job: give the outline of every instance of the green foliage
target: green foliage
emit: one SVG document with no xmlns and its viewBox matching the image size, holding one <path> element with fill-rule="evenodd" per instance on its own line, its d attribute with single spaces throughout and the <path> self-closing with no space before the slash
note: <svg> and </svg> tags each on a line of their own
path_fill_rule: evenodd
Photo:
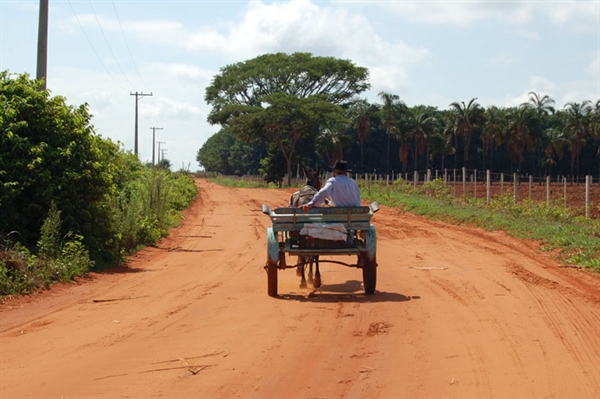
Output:
<svg viewBox="0 0 600 399">
<path fill-rule="evenodd" d="M 40 230 L 52 201 L 62 213 L 62 232 L 71 231 L 84 237 L 85 245 L 91 248 L 100 248 L 111 235 L 106 198 L 114 189 L 111 162 L 120 150 L 117 145 L 94 134 L 87 103 L 78 107 L 68 106 L 64 97 L 50 97 L 49 91 L 39 91 L 39 82 L 29 79 L 28 75 L 21 75 L 15 79 L 9 78 L 7 72 L 1 72 L 0 77 L 0 147 L 2 151 L 0 161 L 0 233 L 18 229 L 21 243 L 30 248 L 36 245 Z"/>
<path fill-rule="evenodd" d="M 233 169 L 229 164 L 230 150 L 235 141 L 235 137 L 229 130 L 224 128 L 209 138 L 198 151 L 196 159 L 206 172 L 211 172 L 220 173 L 226 175 L 233 175 Z"/>
<path fill-rule="evenodd" d="M 268 149 L 268 155 L 260 161 L 261 167 L 259 170 L 261 175 L 267 183 L 274 183 L 281 185 L 285 175 L 286 171 L 286 162 L 281 153 L 277 150 L 276 146 L 272 144 Z"/>
<path fill-rule="evenodd" d="M 452 189 L 444 183 L 443 179 L 435 179 L 430 181 L 423 184 L 420 191 L 425 194 L 436 198 L 442 200 L 452 200 L 453 198 Z"/>
<path fill-rule="evenodd" d="M 166 235 L 169 229 L 177 225 L 179 221 L 179 211 L 188 207 L 196 197 L 197 191 L 192 175 L 182 172 L 173 173 L 167 170 L 154 168 L 140 170 L 136 177 L 125 184 L 119 192 L 113 198 L 111 202 L 112 215 L 115 225 L 115 229 L 118 233 L 115 241 L 117 254 L 121 257 L 144 246 L 153 244 L 160 238 Z"/>
<path fill-rule="evenodd" d="M 276 188 L 280 186 L 272 183 L 267 183 L 263 180 L 247 179 L 243 177 L 237 178 L 218 176 L 209 179 L 210 181 L 225 187 L 250 188 Z"/>
<path fill-rule="evenodd" d="M 319 57 L 306 53 L 296 53 L 289 55 L 282 53 L 262 55 L 250 60 L 224 67 L 206 90 L 205 101 L 213 107 L 207 119 L 211 123 L 229 127 L 233 134 L 245 141 L 260 140 L 275 144 L 286 160 L 288 178 L 291 178 L 291 169 L 296 146 L 300 140 L 308 138 L 313 142 L 320 126 L 345 121 L 345 112 L 341 105 L 346 103 L 354 96 L 369 88 L 367 69 L 355 66 L 352 62 L 331 57 Z M 215 161 L 222 160 L 222 155 L 215 153 L 213 157 Z"/>
<path fill-rule="evenodd" d="M 396 191 L 397 189 L 399 193 L 406 194 L 413 194 L 417 192 L 417 190 L 413 185 L 408 182 L 406 182 L 403 178 L 399 178 L 393 182 L 393 186 Z"/>
<path fill-rule="evenodd" d="M 48 213 L 47 217 L 42 225 L 40 235 L 40 239 L 37 244 L 39 255 L 46 258 L 56 258 L 60 250 L 60 234 L 62 222 L 61 219 L 61 212 L 58 210 L 54 201 L 52 201 Z"/>
<path fill-rule="evenodd" d="M 66 281 L 86 273 L 92 269 L 115 265 L 124 255 L 144 245 L 153 244 L 179 221 L 179 212 L 187 207 L 198 194 L 191 174 L 170 172 L 167 161 L 160 168 L 144 167 L 134 154 L 122 152 L 120 145 L 94 134 L 87 104 L 77 107 L 67 106 L 63 97 L 50 97 L 49 91 L 38 91 L 39 83 L 24 74 L 15 79 L 9 78 L 6 71 L 0 74 L 0 237 L 4 238 L 0 246 L 0 295 L 26 293 L 56 281 Z"/>
<path fill-rule="evenodd" d="M 78 276 L 83 276 L 93 268 L 93 261 L 89 259 L 89 254 L 82 242 L 82 236 L 76 236 L 60 244 L 58 252 L 51 257 L 45 255 L 39 257 L 33 254 L 25 247 L 18 243 L 3 248 L 0 252 L 0 295 L 28 294 L 51 283 L 69 281 Z"/>
</svg>

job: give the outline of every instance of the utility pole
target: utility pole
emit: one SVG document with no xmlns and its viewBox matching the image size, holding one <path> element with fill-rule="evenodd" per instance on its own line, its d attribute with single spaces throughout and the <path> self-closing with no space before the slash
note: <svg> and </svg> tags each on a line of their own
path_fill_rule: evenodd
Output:
<svg viewBox="0 0 600 399">
<path fill-rule="evenodd" d="M 148 94 L 145 94 L 142 92 L 139 93 L 137 92 L 133 93 L 130 93 L 130 95 L 135 95 L 136 99 L 135 106 L 135 138 L 134 151 L 135 155 L 138 155 L 138 101 L 139 97 L 150 96 L 152 96 L 152 93 Z"/>
<path fill-rule="evenodd" d="M 155 127 L 153 127 L 149 128 L 153 130 L 152 153 L 152 164 L 154 167 L 155 163 L 155 131 L 158 130 L 163 130 L 163 128 Z"/>
<path fill-rule="evenodd" d="M 161 141 L 159 141 L 157 142 L 158 146 L 158 151 L 159 155 L 158 159 L 158 163 L 160 163 L 161 159 L 161 147 L 160 149 L 161 144 L 165 144 L 167 142 Z"/>
<path fill-rule="evenodd" d="M 46 90 L 47 86 L 47 53 L 48 31 L 48 10 L 49 6 L 48 4 L 49 0 L 40 0 L 39 14 L 38 37 L 37 60 L 37 69 L 36 80 L 43 80 L 43 84 L 40 88 L 40 92 Z"/>
</svg>

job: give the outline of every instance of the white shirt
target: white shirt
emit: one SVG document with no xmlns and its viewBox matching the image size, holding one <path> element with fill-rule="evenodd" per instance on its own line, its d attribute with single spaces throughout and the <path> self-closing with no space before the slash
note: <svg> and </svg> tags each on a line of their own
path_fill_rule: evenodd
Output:
<svg viewBox="0 0 600 399">
<path fill-rule="evenodd" d="M 361 198 L 359 186 L 356 181 L 343 174 L 340 174 L 336 176 L 328 179 L 324 187 L 322 187 L 309 203 L 308 205 L 317 206 L 324 202 L 329 197 L 333 203 L 334 206 L 343 207 L 361 206 Z"/>
</svg>

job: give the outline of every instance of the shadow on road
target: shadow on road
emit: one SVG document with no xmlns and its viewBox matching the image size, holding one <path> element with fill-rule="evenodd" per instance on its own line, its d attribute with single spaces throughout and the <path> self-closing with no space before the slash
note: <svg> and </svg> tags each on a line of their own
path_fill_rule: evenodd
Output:
<svg viewBox="0 0 600 399">
<path fill-rule="evenodd" d="M 324 285 L 317 290 L 305 293 L 299 293 L 293 292 L 280 294 L 276 299 L 287 300 L 292 300 L 308 302 L 353 302 L 364 303 L 387 302 L 404 302 L 421 298 L 418 296 L 407 296 L 397 293 L 377 291 L 372 295 L 367 295 L 361 292 L 363 290 L 361 282 L 356 280 L 349 280 L 341 284 L 332 284 Z"/>
</svg>

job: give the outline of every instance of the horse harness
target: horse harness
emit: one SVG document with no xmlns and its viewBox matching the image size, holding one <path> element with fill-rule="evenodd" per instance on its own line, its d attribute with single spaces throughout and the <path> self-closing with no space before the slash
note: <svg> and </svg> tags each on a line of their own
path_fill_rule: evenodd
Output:
<svg viewBox="0 0 600 399">
<path fill-rule="evenodd" d="M 291 204 L 292 207 L 298 207 L 302 205 L 307 204 L 314 196 L 318 191 L 318 190 L 313 187 L 309 185 L 305 185 L 303 188 L 293 194 Z"/>
</svg>

